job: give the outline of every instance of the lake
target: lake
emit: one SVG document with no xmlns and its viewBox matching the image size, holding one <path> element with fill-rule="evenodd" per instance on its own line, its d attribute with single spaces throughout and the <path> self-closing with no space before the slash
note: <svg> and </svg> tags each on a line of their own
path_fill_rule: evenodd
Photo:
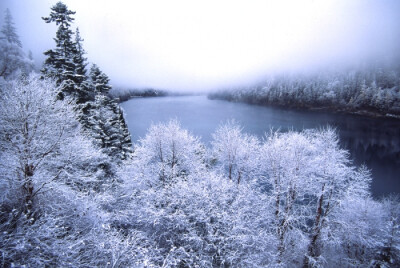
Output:
<svg viewBox="0 0 400 268">
<path fill-rule="evenodd" d="M 200 137 L 202 142 L 208 145 L 212 138 L 211 135 L 219 125 L 233 119 L 240 123 L 245 132 L 261 137 L 272 128 L 283 131 L 292 130 L 300 131 L 304 129 L 324 127 L 330 125 L 337 129 L 342 147 L 348 150 L 355 165 L 365 164 L 371 170 L 373 177 L 371 189 L 374 196 L 379 197 L 392 193 L 400 193 L 400 120 L 393 119 L 371 118 L 355 115 L 347 115 L 316 111 L 304 111 L 252 105 L 241 103 L 234 103 L 221 100 L 210 100 L 205 96 L 181 96 L 179 97 L 168 97 L 134 98 L 121 104 L 125 112 L 129 129 L 134 142 L 144 136 L 152 123 L 165 122 L 171 119 L 178 119 L 183 127 L 187 129 L 194 135 Z"/>
</svg>

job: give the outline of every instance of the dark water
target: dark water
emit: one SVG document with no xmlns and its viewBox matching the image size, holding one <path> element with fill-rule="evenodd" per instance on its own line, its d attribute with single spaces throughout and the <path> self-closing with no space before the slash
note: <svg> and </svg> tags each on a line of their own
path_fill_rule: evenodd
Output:
<svg viewBox="0 0 400 268">
<path fill-rule="evenodd" d="M 218 100 L 209 100 L 204 96 L 187 96 L 183 97 L 161 97 L 132 99 L 121 104 L 126 113 L 129 129 L 135 142 L 141 137 L 145 136 L 147 130 L 152 123 L 165 122 L 172 118 L 178 119 L 183 127 L 189 130 L 193 134 L 200 137 L 204 143 L 210 143 L 211 135 L 219 125 L 233 118 L 242 125 L 245 132 L 261 137 L 272 128 L 284 131 L 323 127 L 329 125 L 337 128 L 342 146 L 349 151 L 353 160 L 356 165 L 365 164 L 371 169 L 373 177 L 372 190 L 374 196 L 378 197 L 392 193 L 400 193 L 400 120 L 390 119 L 375 119 L 354 115 L 332 114 L 323 112 L 301 111 L 249 105 L 241 103 L 234 103 Z"/>
</svg>

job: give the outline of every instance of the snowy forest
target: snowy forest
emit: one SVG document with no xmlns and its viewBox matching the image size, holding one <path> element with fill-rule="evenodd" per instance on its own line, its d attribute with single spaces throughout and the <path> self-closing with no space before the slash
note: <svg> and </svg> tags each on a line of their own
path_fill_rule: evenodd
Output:
<svg viewBox="0 0 400 268">
<path fill-rule="evenodd" d="M 222 90 L 208 94 L 211 99 L 219 99 L 263 105 L 270 105 L 297 108 L 318 109 L 327 109 L 333 111 L 338 111 L 376 116 L 400 117 L 400 67 L 398 58 L 389 60 L 369 61 L 359 65 L 343 69 L 323 69 L 309 73 L 290 72 L 286 74 L 275 75 L 270 77 L 265 82 L 258 85 L 246 87 L 242 87 L 226 90 Z"/>
<path fill-rule="evenodd" d="M 43 22 L 57 25 L 54 47 L 44 52 L 46 59 L 40 71 L 36 71 L 31 54 L 24 52 L 9 9 L 2 24 L 0 43 L 0 267 L 400 267 L 400 200 L 396 195 L 378 199 L 372 197 L 369 189 L 372 178 L 367 168 L 354 166 L 346 150 L 340 148 L 336 130 L 329 127 L 311 130 L 282 132 L 272 130 L 261 139 L 246 133 L 236 121 L 229 121 L 217 127 L 209 146 L 183 128 L 177 120 L 152 125 L 145 136 L 136 143 L 132 143 L 123 112 L 116 99 L 109 94 L 112 88 L 108 76 L 95 64 L 89 65 L 78 28 L 74 28 L 74 13 L 63 2 L 57 2 Z M 229 98 L 260 103 L 281 101 L 308 106 L 320 99 L 320 105 L 339 105 L 374 109 L 383 113 L 400 114 L 399 73 L 387 72 L 386 78 L 367 72 L 319 78 L 311 81 L 305 78 L 276 79 L 267 86 L 254 88 L 250 91 L 234 91 Z"/>
</svg>

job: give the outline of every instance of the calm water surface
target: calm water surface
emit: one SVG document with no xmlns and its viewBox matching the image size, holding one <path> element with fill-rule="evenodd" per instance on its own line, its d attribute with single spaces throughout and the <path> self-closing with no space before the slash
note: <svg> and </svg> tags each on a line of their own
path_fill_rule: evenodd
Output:
<svg viewBox="0 0 400 268">
<path fill-rule="evenodd" d="M 245 132 L 261 137 L 272 128 L 284 131 L 323 127 L 329 125 L 337 128 L 342 146 L 349 151 L 353 160 L 356 165 L 366 164 L 371 169 L 373 177 L 372 188 L 373 195 L 378 197 L 392 193 L 400 193 L 400 120 L 390 119 L 376 119 L 353 115 L 333 114 L 323 112 L 290 110 L 237 103 L 218 100 L 210 100 L 205 96 L 185 96 L 183 97 L 170 97 L 136 98 L 122 103 L 127 119 L 129 129 L 135 142 L 146 134 L 147 130 L 152 123 L 165 122 L 172 118 L 180 121 L 183 128 L 187 129 L 193 134 L 200 137 L 203 142 L 207 144 L 211 139 L 211 135 L 220 124 L 229 120 L 234 119 L 242 125 Z"/>
</svg>

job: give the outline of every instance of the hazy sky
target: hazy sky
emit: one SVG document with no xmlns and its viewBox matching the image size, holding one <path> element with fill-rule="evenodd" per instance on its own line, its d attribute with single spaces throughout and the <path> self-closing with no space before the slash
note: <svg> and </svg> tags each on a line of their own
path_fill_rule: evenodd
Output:
<svg viewBox="0 0 400 268">
<path fill-rule="evenodd" d="M 79 27 L 89 62 L 96 63 L 111 79 L 112 85 L 128 87 L 151 87 L 182 90 L 197 90 L 224 87 L 238 83 L 250 83 L 274 71 L 318 68 L 324 65 L 350 63 L 368 57 L 384 56 L 389 57 L 400 48 L 400 0 L 338 0 L 250 1 L 218 1 L 162 0 L 158 1 L 86 0 L 64 0 L 70 10 L 76 11 L 74 27 Z M 0 22 L 3 23 L 4 11 L 8 6 L 11 12 L 24 48 L 32 50 L 36 62 L 43 61 L 42 53 L 46 50 L 54 47 L 55 25 L 45 23 L 40 17 L 49 15 L 50 9 L 57 1 L 49 0 L 0 0 Z"/>
</svg>

